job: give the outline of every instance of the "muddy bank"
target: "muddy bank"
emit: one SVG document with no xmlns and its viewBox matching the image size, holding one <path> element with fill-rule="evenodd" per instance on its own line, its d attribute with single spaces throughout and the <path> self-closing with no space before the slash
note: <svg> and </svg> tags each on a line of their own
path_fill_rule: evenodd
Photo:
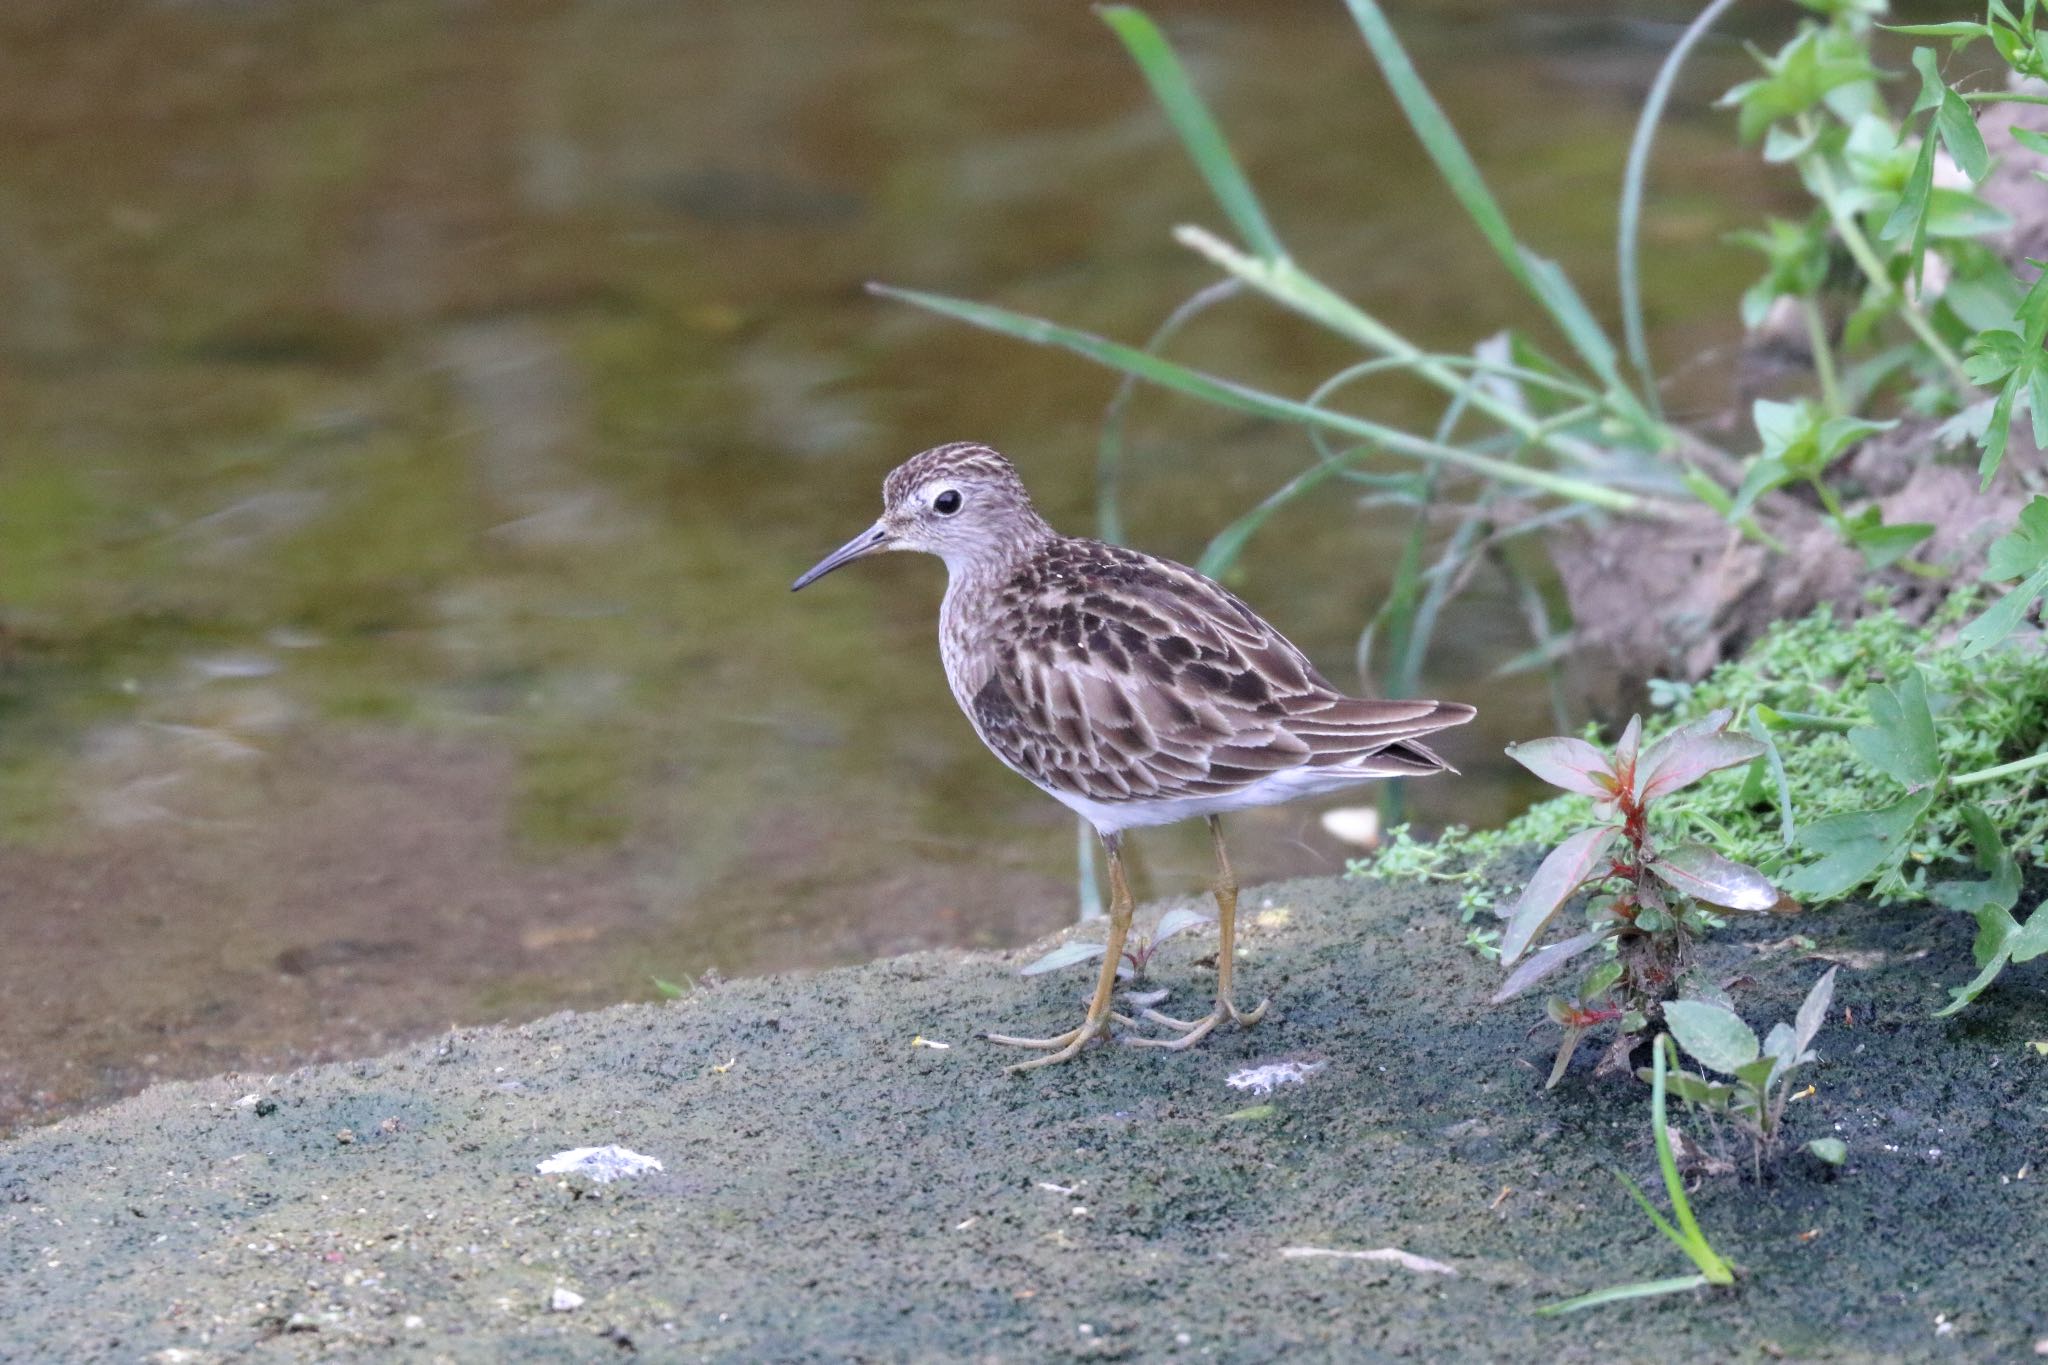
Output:
<svg viewBox="0 0 2048 1365">
<path fill-rule="evenodd" d="M 1082 977 L 1017 978 L 1024 955 L 921 954 L 858 968 L 724 984 L 682 1001 L 451 1034 L 374 1061 L 163 1087 L 0 1146 L 0 1254 L 8 1358 L 85 1360 L 698 1358 L 723 1359 L 1126 1359 L 1407 1358 L 1971 1360 L 2027 1358 L 2048 1334 L 2048 1056 L 2048 992 L 2037 967 L 2015 969 L 1961 1020 L 1930 1019 L 1942 982 L 1970 976 L 1966 923 L 1928 910 L 1844 911 L 1798 925 L 1826 952 L 1853 947 L 1793 1138 L 1840 1135 L 1851 1153 L 1839 1175 L 1795 1156 L 1765 1188 L 1713 1181 L 1695 1199 L 1702 1225 L 1747 1274 L 1736 1293 L 1645 1301 L 1555 1321 L 1530 1315 L 1537 1304 L 1629 1278 L 1678 1274 L 1688 1267 L 1627 1202 L 1609 1168 L 1655 1183 L 1641 1090 L 1587 1081 L 1591 1055 L 1556 1093 L 1539 1090 L 1547 1036 L 1525 1037 L 1533 1011 L 1483 1006 L 1496 973 L 1464 951 L 1446 899 L 1434 891 L 1314 880 L 1254 892 L 1242 980 L 1277 997 L 1273 1019 L 1180 1057 L 1109 1048 L 1049 1074 L 1007 1077 L 977 1027 L 1064 1028 Z M 1783 920 L 1717 948 L 1727 968 L 1756 978 L 1739 1000 L 1753 1022 L 1788 1017 L 1821 965 L 1786 942 Z M 535 1173 L 535 1162 L 566 1148 L 612 1141 L 662 1159 L 666 1171 L 598 1188 Z M 1225 1086 L 1231 1072 L 1280 1057 L 1323 1061 L 1309 1081 L 1260 1100 Z M 1208 981 L 1200 944 L 1175 941 L 1153 970 L 1187 1007 Z M 1399 1249 L 1455 1267 L 1455 1277 L 1371 1261 L 1285 1258 L 1295 1248 Z"/>
</svg>

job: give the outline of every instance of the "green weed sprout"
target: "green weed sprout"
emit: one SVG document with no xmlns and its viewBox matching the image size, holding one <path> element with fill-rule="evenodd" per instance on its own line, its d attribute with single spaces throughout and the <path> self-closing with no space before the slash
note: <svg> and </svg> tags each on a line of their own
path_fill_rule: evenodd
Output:
<svg viewBox="0 0 2048 1365">
<path fill-rule="evenodd" d="M 1626 1300 L 1687 1291 L 1711 1285 L 1725 1287 L 1734 1284 L 1735 1268 L 1716 1252 L 1699 1227 L 1687 1197 L 1670 1141 L 1667 1119 L 1667 1089 L 1671 1062 L 1667 1060 L 1668 1038 L 1660 1035 L 1654 1046 L 1651 1074 L 1651 1125 L 1660 1172 L 1675 1220 L 1666 1219 L 1650 1202 L 1638 1185 L 1623 1172 L 1615 1171 L 1617 1177 L 1660 1232 L 1689 1257 L 1698 1270 L 1696 1274 L 1613 1286 L 1536 1309 L 1538 1315 L 1557 1315 Z"/>
<path fill-rule="evenodd" d="M 1704 1070 L 1728 1078 L 1722 1081 L 1682 1070 L 1668 1077 L 1668 1086 L 1710 1125 L 1721 1166 L 1732 1169 L 1722 1131 L 1724 1122 L 1749 1140 L 1752 1175 L 1760 1181 L 1763 1164 L 1780 1141 L 1784 1115 L 1799 1069 L 1816 1058 L 1810 1046 L 1823 1024 L 1832 1001 L 1837 968 L 1830 968 L 1818 979 L 1799 1008 L 1792 1024 L 1776 1023 L 1761 1044 L 1752 1030 L 1731 1010 L 1717 1003 L 1695 1000 L 1672 1001 L 1663 1008 L 1669 1036 Z M 1838 1166 L 1846 1154 L 1839 1140 L 1820 1139 L 1806 1145 L 1819 1159 Z M 1650 1068 L 1638 1071 L 1643 1080 L 1654 1080 Z"/>
</svg>

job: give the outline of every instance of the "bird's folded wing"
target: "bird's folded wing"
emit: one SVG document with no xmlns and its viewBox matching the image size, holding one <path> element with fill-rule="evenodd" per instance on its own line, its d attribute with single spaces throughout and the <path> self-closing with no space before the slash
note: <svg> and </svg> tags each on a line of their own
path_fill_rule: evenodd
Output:
<svg viewBox="0 0 2048 1365">
<path fill-rule="evenodd" d="M 1470 718 L 1473 709 L 1452 702 L 1363 700 L 1336 693 L 1293 645 L 1226 590 L 1191 571 L 1172 566 L 1171 576 L 1152 572 L 1139 581 L 1064 587 L 1057 602 L 1044 595 L 996 636 L 998 665 L 970 708 L 985 740 L 1011 766 L 1049 787 L 1101 801 L 1164 799 L 1225 794 L 1283 769 L 1339 766 L 1362 777 L 1414 775 L 1442 770 L 1443 763 L 1413 739 Z"/>
</svg>

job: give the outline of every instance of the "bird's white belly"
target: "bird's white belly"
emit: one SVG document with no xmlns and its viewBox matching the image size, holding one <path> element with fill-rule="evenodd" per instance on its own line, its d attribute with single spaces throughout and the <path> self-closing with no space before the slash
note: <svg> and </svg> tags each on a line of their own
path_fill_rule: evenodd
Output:
<svg viewBox="0 0 2048 1365">
<path fill-rule="evenodd" d="M 1301 768 L 1279 770 L 1244 786 L 1214 795 L 1105 802 L 1058 790 L 1033 782 L 1106 835 L 1133 828 L 1171 824 L 1187 819 L 1276 804 L 1348 788 L 1373 779 L 1378 774 L 1362 774 L 1340 768 Z"/>
</svg>

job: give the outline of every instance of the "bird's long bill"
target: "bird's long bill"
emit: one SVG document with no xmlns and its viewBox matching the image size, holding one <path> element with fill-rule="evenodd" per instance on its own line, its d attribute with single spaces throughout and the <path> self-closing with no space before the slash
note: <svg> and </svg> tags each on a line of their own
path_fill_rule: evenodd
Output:
<svg viewBox="0 0 2048 1365">
<path fill-rule="evenodd" d="M 791 586 L 791 591 L 797 591 L 843 565 L 861 557 L 892 548 L 894 536 L 878 522 L 829 554 L 797 579 Z"/>
</svg>

